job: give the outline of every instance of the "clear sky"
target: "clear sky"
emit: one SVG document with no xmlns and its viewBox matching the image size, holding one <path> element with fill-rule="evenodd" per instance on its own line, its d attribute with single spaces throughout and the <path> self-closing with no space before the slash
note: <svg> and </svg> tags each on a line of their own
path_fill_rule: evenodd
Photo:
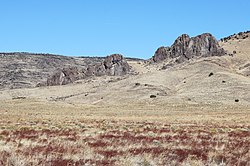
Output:
<svg viewBox="0 0 250 166">
<path fill-rule="evenodd" d="M 126 56 L 142 58 L 150 58 L 158 47 L 171 45 L 178 36 L 184 33 L 194 36 L 206 32 L 210 32 L 218 39 L 242 31 L 250 30 L 250 0 L 157 0 L 1 0 L 0 3 L 1 8 L 0 13 L 0 52 L 12 52 L 20 51 L 25 52 L 52 53 L 64 55 L 78 55 L 103 56 L 115 53 L 120 53 Z"/>
</svg>

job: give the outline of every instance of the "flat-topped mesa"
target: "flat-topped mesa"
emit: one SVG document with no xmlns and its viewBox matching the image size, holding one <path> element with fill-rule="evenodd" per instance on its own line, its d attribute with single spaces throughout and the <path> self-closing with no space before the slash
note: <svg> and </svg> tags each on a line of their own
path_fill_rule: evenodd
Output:
<svg viewBox="0 0 250 166">
<path fill-rule="evenodd" d="M 68 84 L 81 79 L 92 76 L 101 76 L 105 75 L 114 76 L 120 76 L 124 75 L 128 73 L 130 69 L 130 67 L 127 62 L 123 57 L 122 55 L 118 54 L 113 54 L 111 55 L 106 57 L 103 62 L 97 64 L 91 65 L 88 66 L 85 70 L 83 69 L 79 69 L 75 67 L 65 68 L 59 70 L 47 79 L 47 86 L 62 85 Z"/>
<path fill-rule="evenodd" d="M 204 33 L 204 34 L 196 36 L 191 38 L 186 34 L 184 34 L 178 37 L 175 41 L 171 47 L 159 47 L 152 58 L 152 62 L 160 62 L 167 59 L 171 59 L 176 58 L 176 62 L 180 63 L 186 60 L 192 59 L 192 58 L 196 57 L 200 57 L 221 56 L 226 54 L 226 53 L 223 48 L 220 47 L 217 40 L 209 33 Z"/>
</svg>

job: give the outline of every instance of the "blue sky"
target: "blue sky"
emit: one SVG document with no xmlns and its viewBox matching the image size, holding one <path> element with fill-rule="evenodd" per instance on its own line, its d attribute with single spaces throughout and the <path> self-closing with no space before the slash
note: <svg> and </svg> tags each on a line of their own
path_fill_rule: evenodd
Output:
<svg viewBox="0 0 250 166">
<path fill-rule="evenodd" d="M 1 8 L 0 13 L 0 52 L 8 52 L 17 51 L 47 53 L 52 53 L 64 55 L 78 55 L 103 56 L 115 53 L 120 53 L 126 56 L 142 58 L 150 58 L 158 47 L 171 45 L 178 36 L 184 33 L 194 36 L 206 32 L 210 32 L 218 39 L 242 31 L 250 30 L 250 0 L 209 0 L 205 1 L 197 0 L 174 0 L 89 0 L 1 0 L 0 3 Z"/>
</svg>

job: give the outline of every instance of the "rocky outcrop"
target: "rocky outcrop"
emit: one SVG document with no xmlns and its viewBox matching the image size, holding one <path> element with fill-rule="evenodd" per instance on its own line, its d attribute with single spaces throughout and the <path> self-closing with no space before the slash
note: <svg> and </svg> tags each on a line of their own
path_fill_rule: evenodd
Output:
<svg viewBox="0 0 250 166">
<path fill-rule="evenodd" d="M 171 47 L 159 47 L 152 58 L 153 63 L 154 62 L 160 62 L 167 59 L 176 59 L 177 64 L 195 57 L 202 57 L 217 56 L 221 56 L 226 54 L 226 53 L 223 48 L 220 47 L 217 40 L 210 34 L 208 33 L 204 33 L 204 34 L 196 36 L 191 38 L 186 34 L 184 34 L 177 38 Z"/>
<path fill-rule="evenodd" d="M 126 74 L 129 72 L 130 68 L 126 60 L 124 59 L 122 55 L 118 54 L 113 54 L 111 55 L 106 57 L 102 63 L 96 65 L 92 65 L 87 68 L 87 75 L 90 76 L 100 76 L 104 75 L 115 76 L 121 76 Z"/>
<path fill-rule="evenodd" d="M 165 47 L 161 46 L 163 47 L 158 48 L 155 53 L 153 57 L 152 58 L 153 62 L 160 62 L 168 58 L 169 58 L 170 47 Z"/>
<path fill-rule="evenodd" d="M 47 80 L 47 86 L 61 85 L 65 85 L 71 83 L 72 83 L 77 80 L 82 79 L 85 77 L 84 71 L 79 69 L 76 67 L 72 67 L 68 68 L 64 68 L 58 71 L 50 77 Z"/>
<path fill-rule="evenodd" d="M 128 73 L 129 67 L 126 61 L 122 56 L 123 55 L 116 54 L 106 57 L 71 57 L 58 55 L 48 54 L 31 53 L 21 52 L 14 52 L 12 53 L 0 53 L 0 90 L 6 89 L 29 88 L 43 86 L 63 85 L 71 83 L 77 80 L 83 79 L 89 76 L 112 75 L 123 75 Z"/>
<path fill-rule="evenodd" d="M 107 56 L 104 61 L 102 65 L 103 65 L 104 69 L 106 75 L 115 76 L 121 76 L 127 74 L 129 72 L 130 68 L 127 62 L 123 57 L 122 55 L 118 54 L 112 54 L 114 55 Z"/>
<path fill-rule="evenodd" d="M 113 54 L 109 56 L 108 56 L 100 63 L 92 64 L 88 66 L 86 70 L 82 69 L 79 69 L 75 67 L 65 68 L 61 69 L 56 72 L 50 77 L 47 80 L 47 86 L 62 85 L 68 84 L 81 79 L 92 76 L 101 76 L 105 75 L 114 76 L 121 76 L 126 74 L 129 72 L 130 68 L 127 62 L 123 57 L 122 55 L 118 54 Z"/>
</svg>

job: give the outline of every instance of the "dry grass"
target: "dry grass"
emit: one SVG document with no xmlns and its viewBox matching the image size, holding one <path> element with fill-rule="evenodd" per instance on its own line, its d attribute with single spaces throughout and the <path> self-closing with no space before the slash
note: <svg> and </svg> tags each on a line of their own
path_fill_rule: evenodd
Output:
<svg viewBox="0 0 250 166">
<path fill-rule="evenodd" d="M 170 106 L 166 105 L 157 107 L 148 105 L 124 106 L 104 106 L 106 107 L 81 105 L 74 106 L 61 103 L 46 103 L 34 101 L 22 100 L 14 101 L 1 101 L 0 140 L 0 165 L 93 165 L 243 165 L 250 165 L 250 115 L 248 110 L 243 108 L 229 107 L 224 111 L 222 106 L 214 109 L 204 106 Z"/>
</svg>

